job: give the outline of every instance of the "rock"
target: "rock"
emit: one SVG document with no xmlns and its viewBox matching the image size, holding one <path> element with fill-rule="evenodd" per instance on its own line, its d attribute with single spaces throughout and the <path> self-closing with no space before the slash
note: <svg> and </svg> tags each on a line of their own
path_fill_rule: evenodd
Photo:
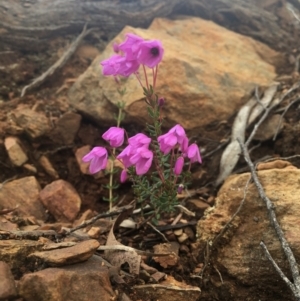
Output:
<svg viewBox="0 0 300 301">
<path fill-rule="evenodd" d="M 42 167 L 43 167 L 47 174 L 51 176 L 52 178 L 57 179 L 59 178 L 59 176 L 57 172 L 54 168 L 52 164 L 48 158 L 44 155 L 43 155 L 39 158 L 39 162 Z"/>
<path fill-rule="evenodd" d="M 114 78 L 103 76 L 100 64 L 101 61 L 113 55 L 112 44 L 124 40 L 125 33 L 131 32 L 147 39 L 160 39 L 166 51 L 158 72 L 157 91 L 166 99 L 165 110 L 168 114 L 164 125 L 168 127 L 178 122 L 187 130 L 199 128 L 216 121 L 226 120 L 241 107 L 243 102 L 242 97 L 257 85 L 267 85 L 276 76 L 275 69 L 269 62 L 278 54 L 265 45 L 248 37 L 230 31 L 210 21 L 203 20 L 199 18 L 187 18 L 179 20 L 155 19 L 148 30 L 126 26 L 122 31 L 93 62 L 85 73 L 81 75 L 70 90 L 68 95 L 71 103 L 76 109 L 93 119 L 100 125 L 107 124 L 115 124 L 114 117 L 118 110 L 116 105 L 120 98 Z M 132 76 L 121 80 L 127 92 L 124 96 L 126 116 L 124 122 L 138 122 L 144 124 L 149 119 L 143 98 L 143 92 L 135 77 Z"/>
<path fill-rule="evenodd" d="M 276 169 L 297 169 L 297 167 L 293 166 L 290 162 L 282 160 L 273 160 L 275 161 L 265 162 L 259 163 L 257 166 L 257 170 L 261 170 Z"/>
<path fill-rule="evenodd" d="M 76 217 L 79 212 L 81 204 L 81 200 L 80 197 L 73 186 L 69 183 L 63 180 L 56 180 L 50 184 L 46 185 L 40 193 L 40 199 L 44 205 L 56 219 L 58 221 L 74 221 Z"/>
<path fill-rule="evenodd" d="M 100 237 L 101 233 L 101 229 L 98 227 L 91 227 L 91 228 L 88 232 L 89 237 L 94 238 L 96 239 Z"/>
<path fill-rule="evenodd" d="M 222 246 L 218 251 L 217 260 L 221 270 L 225 272 L 233 282 L 228 285 L 234 288 L 236 283 L 246 285 L 250 300 L 254 294 L 261 300 L 293 300 L 286 285 L 277 274 L 259 244 L 262 240 L 269 250 L 273 258 L 286 275 L 290 275 L 289 268 L 276 234 L 270 223 L 265 204 L 259 197 L 256 188 L 253 183 L 249 185 L 246 199 L 240 212 L 234 220 L 222 239 Z M 300 169 L 270 169 L 257 172 L 266 194 L 275 205 L 277 218 L 282 228 L 286 238 L 298 262 L 300 261 L 300 238 L 298 234 L 300 230 L 299 215 L 300 210 L 299 193 L 299 187 Z M 200 220 L 197 227 L 198 241 L 198 247 L 194 253 L 202 256 L 208 242 L 212 241 L 236 211 L 243 199 L 245 186 L 250 174 L 246 173 L 231 176 L 227 179 L 221 188 L 216 199 L 215 207 L 207 210 L 204 218 Z M 240 291 L 233 288 L 230 300 L 241 300 Z M 243 300 L 247 299 L 244 294 Z"/>
<path fill-rule="evenodd" d="M 26 154 L 23 149 L 22 149 L 20 140 L 16 137 L 6 137 L 4 142 L 6 150 L 12 163 L 17 166 L 22 166 L 28 159 L 27 155 Z"/>
<path fill-rule="evenodd" d="M 64 114 L 63 114 L 61 118 L 59 118 L 54 129 L 50 134 L 51 139 L 56 143 L 66 145 L 71 145 L 74 141 L 75 137 L 80 126 L 81 120 L 81 115 L 72 112 L 68 112 Z"/>
<path fill-rule="evenodd" d="M 210 207 L 211 206 L 207 203 L 201 200 L 197 199 L 190 199 L 192 200 L 188 200 L 188 204 L 193 204 L 197 209 L 204 210 Z"/>
<path fill-rule="evenodd" d="M 189 238 L 187 234 L 185 233 L 184 233 L 177 238 L 179 243 L 181 244 L 188 240 Z"/>
<path fill-rule="evenodd" d="M 25 133 L 31 138 L 34 139 L 44 135 L 45 134 L 50 131 L 51 128 L 49 124 L 48 119 L 44 114 L 34 111 L 28 108 L 24 107 L 24 105 L 20 105 L 17 109 L 12 112 L 11 115 L 14 120 L 17 124 L 19 126 L 24 129 Z"/>
<path fill-rule="evenodd" d="M 15 180 L 4 184 L 0 192 L 0 208 L 12 208 L 17 207 L 17 211 L 23 215 L 27 216 L 31 215 L 38 219 L 44 220 L 45 216 L 45 210 L 41 203 L 39 199 L 40 186 L 35 177 L 31 176 Z"/>
<path fill-rule="evenodd" d="M 9 231 L 14 231 L 18 229 L 18 225 L 14 223 L 13 223 L 8 220 L 3 216 L 0 216 L 0 230 Z"/>
<path fill-rule="evenodd" d="M 141 300 L 157 300 L 161 301 L 164 300 L 173 301 L 192 300 L 190 301 L 198 300 L 201 294 L 201 291 L 199 287 L 192 286 L 185 283 L 176 281 L 172 276 L 168 276 L 166 280 L 165 280 L 159 284 L 154 284 L 134 286 L 136 293 L 137 297 Z"/>
<path fill-rule="evenodd" d="M 21 279 L 19 285 L 19 293 L 25 300 L 44 301 L 98 301 L 112 301 L 116 299 L 110 283 L 108 269 L 102 265 L 102 261 L 96 256 L 94 256 L 86 262 L 62 268 L 48 268 L 37 272 L 24 275 Z"/>
<path fill-rule="evenodd" d="M 3 261 L 7 263 L 11 269 L 15 277 L 20 277 L 27 269 L 26 262 L 27 264 L 27 256 L 32 253 L 41 250 L 43 246 L 43 243 L 37 241 L 31 240 L 25 240 L 27 239 L 19 240 L 10 239 L 8 240 L 0 240 L 0 261 Z"/>
<path fill-rule="evenodd" d="M 17 293 L 14 278 L 11 272 L 10 268 L 8 264 L 2 261 L 0 261 L 0 300 L 4 300 L 9 299 L 16 297 Z"/>
<path fill-rule="evenodd" d="M 164 243 L 153 246 L 154 252 L 155 253 L 172 253 L 171 255 L 158 257 L 154 256 L 153 259 L 155 262 L 159 263 L 162 267 L 166 268 L 171 267 L 177 265 L 178 261 L 178 257 L 179 245 L 177 242 L 172 242 L 168 243 Z"/>
<path fill-rule="evenodd" d="M 260 126 L 257 131 L 254 137 L 254 139 L 261 141 L 265 141 L 273 138 L 276 133 L 278 134 L 282 131 L 283 127 L 283 125 L 281 121 L 281 115 L 277 114 L 275 114 L 268 117 Z"/>
<path fill-rule="evenodd" d="M 58 267 L 61 266 L 78 263 L 88 260 L 96 251 L 100 244 L 97 240 L 92 239 L 92 240 L 83 241 L 73 246 L 54 250 L 33 253 L 28 256 L 31 259 L 37 259 L 44 264 L 44 263 L 48 266 Z"/>
</svg>

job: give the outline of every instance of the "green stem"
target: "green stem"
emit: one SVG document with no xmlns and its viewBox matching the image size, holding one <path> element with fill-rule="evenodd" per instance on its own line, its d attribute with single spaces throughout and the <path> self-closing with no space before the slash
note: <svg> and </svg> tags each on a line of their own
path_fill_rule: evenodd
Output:
<svg viewBox="0 0 300 301">
<path fill-rule="evenodd" d="M 113 180 L 114 172 L 113 174 L 114 168 L 114 161 L 112 161 L 111 164 L 110 168 L 109 185 L 109 209 L 110 213 L 112 211 L 113 201 Z M 119 127 L 121 122 L 122 118 L 123 107 L 119 106 L 119 108 L 117 120 L 117 127 Z M 116 150 L 116 148 L 113 148 L 112 152 L 113 156 L 113 158 L 115 158 Z"/>
</svg>

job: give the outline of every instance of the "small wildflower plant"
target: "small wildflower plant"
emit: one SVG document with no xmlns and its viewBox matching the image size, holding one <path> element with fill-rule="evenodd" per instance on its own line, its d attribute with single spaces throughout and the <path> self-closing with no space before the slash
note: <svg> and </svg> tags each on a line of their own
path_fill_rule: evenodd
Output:
<svg viewBox="0 0 300 301">
<path fill-rule="evenodd" d="M 128 138 L 124 129 L 120 127 L 120 121 L 116 127 L 111 127 L 101 137 L 108 142 L 113 149 L 112 155 L 122 163 L 123 168 L 120 178 L 121 183 L 131 179 L 137 202 L 143 207 L 148 204 L 153 210 L 153 219 L 158 220 L 162 213 L 171 213 L 178 202 L 177 193 L 181 192 L 184 186 L 189 181 L 191 165 L 195 163 L 202 163 L 199 148 L 195 143 L 190 143 L 183 127 L 178 123 L 166 133 L 162 133 L 162 126 L 163 120 L 161 113 L 165 101 L 163 97 L 159 97 L 155 90 L 158 73 L 158 65 L 162 61 L 164 50 L 161 42 L 157 40 L 146 40 L 136 35 L 128 33 L 124 42 L 113 45 L 114 52 L 118 53 L 101 62 L 104 75 L 117 77 L 134 75 L 142 87 L 145 98 L 145 106 L 152 123 L 146 124 L 147 134 L 140 133 Z M 106 168 L 108 160 L 108 150 L 103 147 L 95 146 L 88 154 L 83 157 L 83 162 L 90 162 L 89 170 L 92 175 Z M 146 68 L 152 69 L 152 85 L 146 72 Z M 143 69 L 143 78 L 138 70 Z M 119 154 L 115 152 L 116 148 L 120 149 Z"/>
</svg>

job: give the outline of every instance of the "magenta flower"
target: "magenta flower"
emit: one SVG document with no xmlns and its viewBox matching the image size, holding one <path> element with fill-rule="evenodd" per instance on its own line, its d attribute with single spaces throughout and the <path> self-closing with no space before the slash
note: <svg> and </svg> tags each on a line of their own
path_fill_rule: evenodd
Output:
<svg viewBox="0 0 300 301">
<path fill-rule="evenodd" d="M 156 66 L 161 62 L 164 52 L 164 50 L 160 41 L 156 40 L 151 40 L 149 41 L 144 41 L 139 44 L 139 50 L 137 58 L 139 62 L 140 63 L 150 68 L 154 68 Z"/>
<path fill-rule="evenodd" d="M 104 76 L 111 75 L 117 75 L 117 71 L 120 67 L 120 60 L 124 59 L 123 58 L 122 56 L 115 54 L 108 59 L 104 60 L 100 63 L 102 65 L 103 69 L 102 71 Z"/>
<path fill-rule="evenodd" d="M 202 163 L 202 161 L 199 150 L 198 146 L 194 143 L 192 144 L 188 147 L 187 156 L 190 159 L 191 163 L 197 162 Z"/>
<path fill-rule="evenodd" d="M 178 176 L 180 175 L 183 169 L 184 163 L 184 159 L 181 155 L 176 161 L 174 169 L 174 174 Z"/>
<path fill-rule="evenodd" d="M 133 165 L 130 160 L 133 155 L 134 151 L 133 152 L 132 146 L 128 145 L 117 157 L 117 159 L 121 160 L 125 168 L 127 168 Z"/>
<path fill-rule="evenodd" d="M 136 149 L 142 147 L 148 148 L 151 142 L 151 138 L 150 138 L 144 134 L 140 133 L 139 133 L 134 136 L 130 137 L 128 140 L 129 145 L 130 145 Z"/>
<path fill-rule="evenodd" d="M 160 145 L 160 149 L 165 155 L 168 154 L 178 143 L 182 148 L 182 144 L 185 148 L 185 141 L 186 135 L 184 129 L 178 124 L 169 130 L 169 132 L 165 134 L 158 137 L 158 141 Z"/>
<path fill-rule="evenodd" d="M 122 170 L 120 177 L 120 182 L 123 183 L 127 180 L 128 176 L 127 172 L 124 168 L 124 170 Z"/>
<path fill-rule="evenodd" d="M 153 152 L 149 150 L 146 148 L 138 148 L 132 156 L 130 160 L 131 163 L 135 165 L 136 169 L 136 174 L 138 175 L 142 175 L 148 172 L 152 164 L 153 156 Z"/>
<path fill-rule="evenodd" d="M 125 53 L 126 59 L 127 60 L 132 61 L 130 60 L 135 60 L 137 59 L 137 55 L 140 49 L 140 44 L 145 40 L 140 37 L 131 33 L 127 33 L 129 34 L 126 34 L 126 39 L 124 43 L 119 44 L 119 49 L 123 51 Z"/>
<path fill-rule="evenodd" d="M 186 154 L 187 153 L 189 140 L 187 137 L 184 137 L 181 144 L 180 149 L 180 151 L 184 154 Z"/>
<path fill-rule="evenodd" d="M 111 127 L 110 129 L 105 132 L 102 136 L 102 138 L 110 143 L 111 147 L 115 147 L 113 148 L 119 147 L 123 144 L 124 140 L 124 129 L 117 127 Z"/>
<path fill-rule="evenodd" d="M 90 162 L 89 170 L 91 174 L 94 174 L 100 171 L 100 170 L 104 170 L 106 167 L 108 159 L 108 154 L 106 149 L 102 147 L 94 147 L 89 153 L 82 158 L 82 161 L 85 162 Z"/>
<path fill-rule="evenodd" d="M 123 58 L 119 60 L 119 64 L 117 70 L 116 69 L 116 74 L 119 75 L 126 77 L 127 77 L 134 73 L 138 70 L 140 65 L 137 60 L 128 61 L 125 57 L 121 57 Z"/>
</svg>

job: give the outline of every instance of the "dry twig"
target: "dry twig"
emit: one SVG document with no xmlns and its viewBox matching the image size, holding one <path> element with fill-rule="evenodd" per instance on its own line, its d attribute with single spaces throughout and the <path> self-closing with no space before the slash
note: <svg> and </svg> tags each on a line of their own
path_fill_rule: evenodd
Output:
<svg viewBox="0 0 300 301">
<path fill-rule="evenodd" d="M 85 25 L 82 32 L 81 33 L 65 52 L 61 57 L 61 58 L 54 63 L 50 68 L 41 75 L 38 77 L 31 83 L 23 88 L 21 92 L 21 98 L 25 95 L 27 90 L 40 86 L 48 77 L 52 75 L 55 71 L 63 66 L 73 54 L 76 50 L 81 42 L 83 38 L 93 31 L 96 28 L 91 28 L 87 30 L 87 24 L 85 24 Z"/>
</svg>

